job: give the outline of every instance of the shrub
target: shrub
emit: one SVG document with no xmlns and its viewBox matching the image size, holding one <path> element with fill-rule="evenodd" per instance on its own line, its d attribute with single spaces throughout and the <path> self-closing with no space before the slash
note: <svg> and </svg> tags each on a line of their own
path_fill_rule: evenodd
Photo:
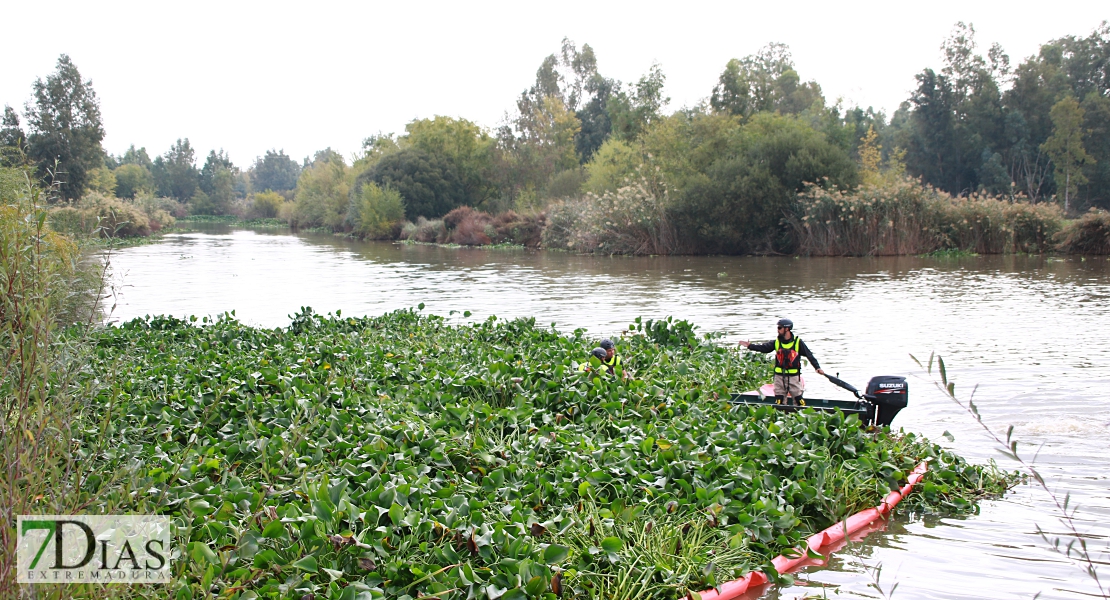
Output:
<svg viewBox="0 0 1110 600">
<path fill-rule="evenodd" d="M 546 198 L 570 198 L 579 196 L 588 176 L 584 169 L 577 168 L 561 171 L 553 176 L 546 187 L 545 194 Z"/>
<path fill-rule="evenodd" d="M 1103 255 L 1110 254 L 1110 213 L 1102 210 L 1092 210 L 1078 219 L 1072 221 L 1058 233 L 1056 237 L 1059 241 L 1058 249 L 1062 252 L 1077 254 L 1096 254 Z"/>
<path fill-rule="evenodd" d="M 491 223 L 493 230 L 493 241 L 497 243 L 513 243 L 532 248 L 540 247 L 542 241 L 542 237 L 546 224 L 546 215 L 541 212 L 522 215 L 510 210 L 497 215 Z"/>
<path fill-rule="evenodd" d="M 61 207 L 51 210 L 48 217 L 51 227 L 56 231 L 64 233 L 83 235 L 97 234 L 103 237 L 143 237 L 151 234 L 150 218 L 135 204 L 125 202 L 119 199 L 93 192 L 81 199 L 76 206 Z M 168 215 L 164 215 L 164 219 L 173 219 Z"/>
<path fill-rule="evenodd" d="M 398 224 L 404 221 L 405 209 L 401 195 L 395 190 L 389 187 L 382 188 L 371 182 L 367 182 L 362 187 L 357 200 L 350 203 L 350 220 L 354 225 L 354 231 L 361 237 L 372 239 L 385 239 L 395 237 Z"/>
<path fill-rule="evenodd" d="M 585 166 L 587 174 L 587 180 L 584 184 L 584 190 L 598 195 L 608 192 L 614 192 L 626 183 L 627 179 L 635 173 L 642 160 L 641 156 L 627 143 L 619 140 L 614 137 L 609 137 Z"/>
<path fill-rule="evenodd" d="M 277 218 L 280 210 L 285 201 L 282 196 L 271 190 L 266 191 L 252 195 L 249 201 L 248 215 L 252 218 Z"/>
<path fill-rule="evenodd" d="M 155 188 L 153 176 L 147 168 L 138 164 L 125 164 L 118 167 L 114 172 L 117 182 L 116 193 L 119 198 L 133 198 L 139 195 L 152 193 Z"/>
<path fill-rule="evenodd" d="M 590 194 L 583 199 L 558 203 L 550 209 L 551 219 L 544 236 L 544 245 L 583 252 L 613 254 L 674 254 L 680 251 L 678 239 L 668 218 L 665 194 L 654 191 L 646 180 L 642 179 L 634 184 L 600 196 Z"/>
<path fill-rule="evenodd" d="M 423 217 L 418 217 L 416 224 L 406 223 L 402 228 L 402 238 L 418 242 L 433 243 L 442 243 L 446 241 L 448 234 L 446 228 L 442 219 L 429 220 Z"/>
<path fill-rule="evenodd" d="M 443 218 L 444 224 L 447 229 L 454 229 L 458 227 L 460 223 L 466 220 L 475 218 L 475 215 L 482 215 L 488 218 L 487 214 L 476 210 L 469 206 L 462 206 L 449 211 Z"/>
<path fill-rule="evenodd" d="M 350 209 L 349 203 L 358 197 L 358 187 L 352 194 L 351 172 L 339 156 L 330 156 L 329 160 L 318 160 L 304 170 L 297 181 L 290 224 L 294 226 L 307 227 L 327 227 L 334 231 L 349 230 L 350 223 L 348 216 Z"/>
<path fill-rule="evenodd" d="M 151 231 L 156 232 L 166 228 L 173 227 L 176 222 L 176 212 L 182 210 L 182 206 L 175 199 L 163 197 L 156 197 L 148 193 L 139 193 L 133 200 L 134 205 L 147 215 Z"/>
<path fill-rule="evenodd" d="M 486 213 L 479 211 L 467 206 L 463 206 L 452 210 L 443 219 L 445 227 L 449 230 L 448 241 L 456 244 L 472 246 L 487 245 L 493 242 L 489 233 L 494 233 L 491 223 L 493 218 Z"/>
</svg>

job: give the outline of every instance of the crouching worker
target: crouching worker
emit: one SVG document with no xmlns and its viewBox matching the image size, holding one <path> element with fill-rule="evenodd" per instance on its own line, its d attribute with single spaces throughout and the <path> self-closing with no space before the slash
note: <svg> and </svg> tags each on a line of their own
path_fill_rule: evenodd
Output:
<svg viewBox="0 0 1110 600">
<path fill-rule="evenodd" d="M 607 354 L 605 349 L 599 347 L 592 350 L 590 354 L 593 357 L 597 358 L 602 364 L 596 368 L 592 367 L 589 359 L 579 365 L 578 370 L 582 372 L 596 371 L 598 373 L 604 374 L 613 372 L 612 367 L 608 367 L 605 363 L 607 358 Z"/>
<path fill-rule="evenodd" d="M 606 357 L 601 359 L 603 365 L 607 367 L 610 374 L 615 374 L 616 367 L 622 367 L 623 378 L 629 380 L 629 374 L 627 370 L 623 368 L 621 358 L 615 354 L 615 343 L 609 338 L 600 340 L 599 347 L 606 352 Z"/>
<path fill-rule="evenodd" d="M 775 352 L 775 363 L 773 384 L 776 403 L 806 405 L 803 398 L 804 386 L 801 377 L 801 359 L 804 355 L 820 375 L 824 375 L 824 371 L 820 367 L 818 362 L 803 341 L 792 333 L 793 322 L 788 319 L 780 319 L 777 325 L 778 336 L 775 340 L 764 343 L 752 343 L 740 340 L 739 345 L 753 351 L 762 353 Z"/>
</svg>

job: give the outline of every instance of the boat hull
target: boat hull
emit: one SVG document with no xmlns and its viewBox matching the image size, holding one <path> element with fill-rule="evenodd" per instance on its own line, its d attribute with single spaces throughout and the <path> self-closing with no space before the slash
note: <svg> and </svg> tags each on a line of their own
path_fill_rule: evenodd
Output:
<svg viewBox="0 0 1110 600">
<path fill-rule="evenodd" d="M 781 404 L 776 401 L 773 386 L 767 383 L 757 391 L 732 394 L 731 399 L 732 404 L 744 404 L 760 406 L 769 406 L 784 412 L 796 412 L 807 408 L 822 412 L 834 412 L 839 410 L 846 415 L 851 414 L 857 415 L 863 425 L 890 426 L 893 420 L 900 410 L 908 405 L 908 385 L 904 377 L 896 376 L 876 376 L 870 380 L 865 393 L 861 393 L 853 387 L 836 378 L 829 377 L 836 384 L 854 393 L 858 398 L 849 400 L 834 400 L 811 398 L 804 398 L 804 404 L 799 404 L 790 399 Z"/>
</svg>

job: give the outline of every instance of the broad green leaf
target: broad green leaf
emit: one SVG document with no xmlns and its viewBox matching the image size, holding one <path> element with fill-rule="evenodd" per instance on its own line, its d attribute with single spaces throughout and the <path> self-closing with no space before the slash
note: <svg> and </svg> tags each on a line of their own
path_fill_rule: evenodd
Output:
<svg viewBox="0 0 1110 600">
<path fill-rule="evenodd" d="M 566 559 L 569 554 L 569 548 L 565 546 L 555 544 L 551 544 L 544 551 L 543 559 L 546 564 L 556 564 Z"/>
<path fill-rule="evenodd" d="M 293 567 L 307 572 L 316 573 L 318 572 L 318 567 L 316 559 L 313 555 L 307 555 L 296 561 L 292 565 Z"/>
<path fill-rule="evenodd" d="M 405 513 L 404 509 L 399 504 L 393 504 L 388 511 L 390 519 L 396 527 L 403 524 Z"/>
<path fill-rule="evenodd" d="M 617 553 L 623 548 L 623 544 L 622 540 L 614 536 L 610 536 L 603 539 L 600 544 L 602 549 L 609 553 Z"/>
</svg>

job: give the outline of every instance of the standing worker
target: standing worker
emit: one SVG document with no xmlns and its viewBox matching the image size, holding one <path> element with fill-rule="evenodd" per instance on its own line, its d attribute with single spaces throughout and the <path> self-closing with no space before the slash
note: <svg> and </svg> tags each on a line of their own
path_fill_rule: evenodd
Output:
<svg viewBox="0 0 1110 600">
<path fill-rule="evenodd" d="M 777 324 L 778 337 L 772 342 L 760 343 L 751 343 L 745 340 L 738 344 L 752 351 L 763 353 L 775 351 L 774 388 L 776 403 L 782 404 L 788 396 L 799 405 L 804 405 L 803 395 L 804 389 L 801 377 L 801 357 L 806 357 L 820 375 L 824 375 L 824 371 L 803 341 L 792 333 L 793 322 L 788 319 L 780 319 Z"/>
</svg>

